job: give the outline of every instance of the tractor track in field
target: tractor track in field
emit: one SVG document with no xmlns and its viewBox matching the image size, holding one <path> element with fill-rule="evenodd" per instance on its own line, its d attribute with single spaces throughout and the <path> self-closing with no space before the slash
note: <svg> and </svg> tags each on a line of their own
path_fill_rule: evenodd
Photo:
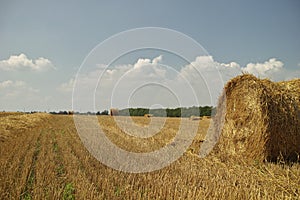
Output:
<svg viewBox="0 0 300 200">
<path fill-rule="evenodd" d="M 31 199 L 32 193 L 32 192 L 34 185 L 36 174 L 36 164 L 40 151 L 41 145 L 40 141 L 41 139 L 42 133 L 40 133 L 36 141 L 35 146 L 34 152 L 32 157 L 32 161 L 31 161 L 29 170 L 26 177 L 26 184 L 25 184 L 21 194 L 20 197 L 20 199 Z"/>
<path fill-rule="evenodd" d="M 83 197 L 91 194 L 99 196 L 99 188 L 96 183 L 94 178 L 96 173 L 93 167 L 84 162 L 84 160 L 89 159 L 90 161 L 90 155 L 86 151 L 79 138 L 80 137 L 76 138 L 76 129 L 68 129 L 63 131 L 63 133 L 56 134 L 57 136 L 57 145 L 60 150 L 61 148 L 61 160 L 64 166 L 66 179 L 66 183 L 75 183 L 76 194 L 79 196 L 82 195 Z M 58 132 L 61 126 L 62 128 L 65 125 L 58 122 L 57 124 Z M 81 182 L 85 184 L 85 188 L 82 187 L 82 185 L 77 185 L 76 182 Z"/>
<path fill-rule="evenodd" d="M 9 156 L 8 154 L 8 158 L 4 165 L 4 169 L 6 169 L 1 172 L 7 173 L 5 172 L 10 172 L 13 178 L 12 179 L 8 179 L 4 176 L 1 175 L 1 179 L 2 177 L 5 179 L 6 183 L 4 189 L 4 193 L 2 193 L 3 197 L 9 197 L 16 196 L 21 193 L 21 186 L 26 180 L 24 175 L 28 173 L 29 169 L 25 167 L 26 163 L 25 162 L 30 159 L 32 152 L 32 148 L 36 142 L 37 136 L 36 134 L 24 134 L 20 137 L 16 139 L 18 140 L 9 141 L 17 145 L 12 145 L 13 152 L 12 150 Z M 17 192 L 15 193 L 8 193 L 5 191 L 12 191 Z M 15 188 L 15 190 L 12 190 L 12 188 Z M 7 145 L 10 146 L 11 143 Z M 19 145 L 22 144 L 24 145 Z"/>
</svg>

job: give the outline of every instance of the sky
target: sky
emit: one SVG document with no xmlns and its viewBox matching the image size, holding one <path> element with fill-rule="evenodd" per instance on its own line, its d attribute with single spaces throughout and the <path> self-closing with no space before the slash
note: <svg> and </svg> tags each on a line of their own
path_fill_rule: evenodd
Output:
<svg viewBox="0 0 300 200">
<path fill-rule="evenodd" d="M 274 81 L 286 80 L 300 77 L 300 1 L 296 0 L 281 1 L 277 0 L 253 1 L 220 0 L 178 1 L 86 1 L 0 0 L 0 110 L 11 111 L 57 111 L 61 110 L 92 111 L 108 109 L 112 107 L 122 108 L 129 107 L 174 107 L 200 105 L 215 105 L 226 81 L 243 72 L 251 73 L 261 78 L 268 78 Z"/>
</svg>

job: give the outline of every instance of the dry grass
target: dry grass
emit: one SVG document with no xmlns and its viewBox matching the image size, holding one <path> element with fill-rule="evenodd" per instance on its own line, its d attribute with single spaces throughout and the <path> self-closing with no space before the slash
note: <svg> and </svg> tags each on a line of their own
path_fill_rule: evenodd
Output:
<svg viewBox="0 0 300 200">
<path fill-rule="evenodd" d="M 300 164 L 291 165 L 254 162 L 249 165 L 233 159 L 222 162 L 219 157 L 209 156 L 201 160 L 195 153 L 199 153 L 199 147 L 208 127 L 209 120 L 191 121 L 193 123 L 200 123 L 197 135 L 190 149 L 178 160 L 169 166 L 160 170 L 149 173 L 137 174 L 126 173 L 114 170 L 105 166 L 93 158 L 83 146 L 76 132 L 72 116 L 28 115 L 26 123 L 29 128 L 20 132 L 16 129 L 9 129 L 11 137 L 6 138 L 1 144 L 0 153 L 0 199 L 115 199 L 299 199 L 300 177 Z M 123 133 L 115 124 L 112 117 L 100 116 L 99 123 L 103 125 L 107 134 L 112 141 L 125 148 L 138 151 L 148 151 L 153 149 L 152 144 L 158 149 L 162 144 L 143 139 L 137 140 Z M 179 119 L 168 119 L 162 132 L 156 135 L 154 141 L 168 142 L 178 127 Z M 142 117 L 134 119 L 137 123 L 145 124 L 149 123 L 149 118 Z M 28 121 L 38 121 L 34 126 Z M 168 135 L 167 140 L 161 136 Z M 148 145 L 142 146 L 145 141 Z M 6 123 L 11 123 L 6 118 Z M 16 119 L 6 116 L 12 120 Z"/>
<path fill-rule="evenodd" d="M 251 161 L 255 160 L 262 161 L 276 161 L 279 159 L 289 161 L 295 161 L 299 160 L 300 150 L 300 78 L 290 81 L 275 83 L 265 79 L 259 79 L 249 74 L 245 74 L 237 77 L 229 81 L 226 85 L 223 94 L 220 99 L 218 111 L 216 115 L 215 121 L 217 133 L 221 134 L 220 139 L 215 149 L 217 153 L 222 154 L 222 157 L 238 157 L 247 158 Z M 223 127 L 218 125 L 223 124 Z"/>
</svg>

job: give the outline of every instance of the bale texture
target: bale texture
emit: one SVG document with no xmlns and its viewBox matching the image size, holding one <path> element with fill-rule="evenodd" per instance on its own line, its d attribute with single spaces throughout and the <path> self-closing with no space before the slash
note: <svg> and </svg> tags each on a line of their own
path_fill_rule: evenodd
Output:
<svg viewBox="0 0 300 200">
<path fill-rule="evenodd" d="M 299 161 L 300 149 L 300 79 L 275 83 L 267 79 L 259 79 L 249 74 L 245 74 L 234 78 L 227 83 L 221 96 L 217 108 L 217 112 L 214 118 L 214 130 L 220 137 L 215 147 L 215 151 L 223 156 L 228 157 L 236 156 L 252 160 L 261 161 L 276 161 L 280 159 L 291 161 Z"/>
</svg>

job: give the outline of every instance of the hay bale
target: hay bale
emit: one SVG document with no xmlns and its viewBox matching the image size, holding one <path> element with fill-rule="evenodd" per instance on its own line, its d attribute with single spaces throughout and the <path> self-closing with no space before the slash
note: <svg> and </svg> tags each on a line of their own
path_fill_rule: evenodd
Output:
<svg viewBox="0 0 300 200">
<path fill-rule="evenodd" d="M 115 108 L 111 108 L 110 111 L 110 116 L 118 116 L 119 114 L 119 110 Z"/>
<path fill-rule="evenodd" d="M 290 161 L 294 161 L 299 159 L 300 151 L 300 79 L 275 83 L 265 79 L 259 79 L 252 75 L 246 74 L 232 79 L 227 83 L 221 96 L 219 102 L 216 115 L 214 119 L 214 130 L 217 135 L 221 134 L 220 138 L 215 147 L 216 152 L 226 157 L 238 156 L 259 161 L 275 161 L 279 158 Z"/>
<path fill-rule="evenodd" d="M 198 120 L 200 120 L 203 119 L 199 116 L 196 116 L 192 115 L 192 117 L 191 115 L 189 119 L 192 120 L 196 120 L 194 121 Z"/>
<path fill-rule="evenodd" d="M 147 118 L 153 117 L 153 114 L 145 114 L 144 117 L 149 117 Z"/>
<path fill-rule="evenodd" d="M 74 111 L 68 111 L 68 115 L 74 115 Z"/>
</svg>

